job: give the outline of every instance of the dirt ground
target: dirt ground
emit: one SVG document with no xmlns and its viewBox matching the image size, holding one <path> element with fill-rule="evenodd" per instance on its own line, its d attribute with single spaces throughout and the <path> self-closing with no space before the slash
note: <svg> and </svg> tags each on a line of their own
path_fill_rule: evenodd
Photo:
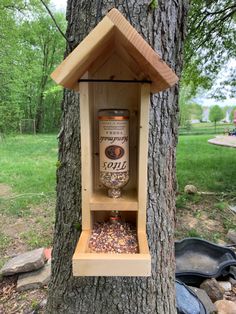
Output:
<svg viewBox="0 0 236 314">
<path fill-rule="evenodd" d="M 2 201 L 0 205 L 0 269 L 8 259 L 17 255 L 17 254 L 41 247 L 50 247 L 52 242 L 54 219 L 54 202 L 50 201 L 31 206 L 23 216 L 13 215 L 8 212 L 5 207 L 9 206 L 12 197 L 16 196 L 12 192 L 10 187 L 0 183 L 0 196 Z M 37 289 L 20 292 L 16 291 L 17 276 L 1 277 L 0 275 L 0 314 L 16 314 L 43 313 L 43 307 L 45 303 L 47 295 L 47 286 L 41 289 Z"/>
<path fill-rule="evenodd" d="M 176 239 L 179 240 L 186 237 L 199 237 L 213 242 L 217 244 L 223 244 L 230 243 L 226 236 L 229 229 L 236 229 L 236 214 L 229 209 L 229 204 L 235 201 L 233 197 L 228 197 L 222 194 L 218 195 L 211 195 L 205 196 L 198 195 L 192 196 L 180 195 L 177 197 L 176 210 L 176 216 L 177 220 L 176 227 Z"/>
<path fill-rule="evenodd" d="M 17 292 L 16 289 L 17 276 L 11 276 L 5 278 L 0 279 L 0 314 L 36 314 L 44 313 L 44 306 L 46 301 L 47 295 L 47 287 L 40 289 L 29 290 L 24 292 Z"/>
</svg>

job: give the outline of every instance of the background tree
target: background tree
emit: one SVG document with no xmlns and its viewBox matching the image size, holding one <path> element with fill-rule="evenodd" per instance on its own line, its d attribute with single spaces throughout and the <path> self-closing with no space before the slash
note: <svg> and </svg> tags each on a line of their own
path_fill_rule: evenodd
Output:
<svg viewBox="0 0 236 314">
<path fill-rule="evenodd" d="M 60 110 L 58 103 L 62 96 L 62 90 L 55 87 L 52 81 L 48 79 L 53 67 L 62 59 L 64 47 L 64 39 L 58 31 L 54 23 L 40 3 L 37 1 L 23 1 L 3 0 L 0 5 L 0 37 L 1 41 L 0 52 L 1 59 L 0 68 L 0 79 L 1 87 L 0 94 L 0 118 L 1 130 L 5 132 L 19 131 L 19 123 L 21 119 L 36 119 L 37 131 L 50 131 L 57 130 L 59 126 L 60 116 Z M 65 20 L 62 14 L 56 13 L 55 17 L 62 28 L 65 26 Z"/>
<path fill-rule="evenodd" d="M 224 118 L 224 114 L 222 110 L 218 105 L 215 105 L 210 108 L 209 118 L 211 122 L 214 122 L 215 126 L 215 132 L 216 130 L 216 123 L 223 119 Z"/>
<path fill-rule="evenodd" d="M 191 102 L 191 88 L 187 86 L 182 85 L 182 86 L 179 99 L 179 108 L 180 106 L 179 122 L 180 126 L 184 126 L 188 125 L 189 127 L 189 121 L 191 126 L 191 120 L 199 120 L 199 122 L 202 118 L 203 109 L 201 105 L 197 104 L 198 103 Z"/>
<path fill-rule="evenodd" d="M 191 87 L 191 94 L 195 95 L 200 87 L 208 91 L 212 86 L 217 76 L 221 69 L 226 66 L 228 60 L 236 58 L 236 43 L 235 39 L 236 23 L 235 17 L 236 9 L 236 4 L 234 0 L 196 0 L 191 2 L 191 8 L 189 12 L 188 27 L 188 34 L 185 43 L 185 63 L 182 81 L 182 85 L 189 86 Z M 227 80 L 214 96 L 212 97 L 225 98 L 228 90 L 231 90 L 230 96 L 235 97 L 235 76 L 230 75 Z M 225 72 L 231 69 L 226 68 Z"/>
<path fill-rule="evenodd" d="M 230 116 L 230 121 L 233 122 L 234 120 L 234 113 L 236 110 L 236 106 L 234 106 L 231 111 Z"/>
<path fill-rule="evenodd" d="M 81 201 L 79 110 L 79 97 L 77 93 L 68 90 L 64 90 L 62 128 L 60 133 L 59 156 L 59 166 L 57 174 L 57 195 L 56 218 L 53 247 L 52 268 L 52 276 L 47 307 L 47 313 L 54 313 L 147 313 L 172 314 L 176 312 L 174 290 L 175 271 L 174 252 L 175 198 L 176 181 L 175 174 L 175 161 L 177 137 L 178 85 L 166 91 L 151 96 L 149 150 L 149 167 L 147 223 L 148 240 L 152 258 L 152 274 L 150 278 L 130 277 L 90 277 L 74 278 L 72 274 L 72 256 L 81 231 L 76 228 L 81 220 Z M 131 1 L 80 1 L 68 0 L 67 9 L 67 15 L 68 25 L 66 34 L 70 41 L 72 47 L 76 46 L 113 6 L 119 9 L 137 30 L 172 68 L 179 75 L 181 74 L 183 57 L 183 43 L 185 35 L 188 1 L 182 0 L 177 1 L 166 0 L 152 1 L 141 0 Z M 71 51 L 67 48 L 67 54 Z"/>
</svg>

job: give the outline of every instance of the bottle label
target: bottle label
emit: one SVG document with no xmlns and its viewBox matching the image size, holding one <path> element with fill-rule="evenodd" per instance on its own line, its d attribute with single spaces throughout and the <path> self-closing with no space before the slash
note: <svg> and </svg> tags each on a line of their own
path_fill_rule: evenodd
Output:
<svg viewBox="0 0 236 314">
<path fill-rule="evenodd" d="M 128 139 L 129 131 L 129 122 L 127 118 L 119 117 L 99 117 L 99 134 L 100 156 L 100 171 L 105 172 L 123 172 L 129 170 L 129 143 Z"/>
</svg>

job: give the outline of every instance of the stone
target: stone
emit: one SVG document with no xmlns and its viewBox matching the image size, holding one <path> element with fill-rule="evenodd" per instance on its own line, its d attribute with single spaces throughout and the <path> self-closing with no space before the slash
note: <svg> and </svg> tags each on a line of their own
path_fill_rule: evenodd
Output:
<svg viewBox="0 0 236 314">
<path fill-rule="evenodd" d="M 231 283 L 228 281 L 218 281 L 218 284 L 223 288 L 225 292 L 231 291 L 232 287 Z"/>
<path fill-rule="evenodd" d="M 32 271 L 43 267 L 45 263 L 44 247 L 39 249 L 37 249 L 21 254 L 20 254 L 15 257 L 11 259 L 5 264 L 1 270 L 1 274 L 4 276 L 7 276 L 19 273 Z"/>
<path fill-rule="evenodd" d="M 235 213 L 236 213 L 236 206 L 229 206 L 229 209 Z"/>
<path fill-rule="evenodd" d="M 200 286 L 200 288 L 204 290 L 213 302 L 217 301 L 218 300 L 222 300 L 223 298 L 224 290 L 219 284 L 216 280 L 217 279 L 214 278 L 210 279 L 206 279 Z"/>
<path fill-rule="evenodd" d="M 236 279 L 235 279 L 231 277 L 230 276 L 229 281 L 233 286 L 236 285 Z"/>
<path fill-rule="evenodd" d="M 190 287 L 192 286 L 188 287 L 193 291 L 204 305 L 207 311 L 207 313 L 214 313 L 216 311 L 216 307 L 211 300 L 207 294 L 203 289 L 195 288 L 197 287 Z"/>
<path fill-rule="evenodd" d="M 23 291 L 31 289 L 36 289 L 44 286 L 49 283 L 51 275 L 51 264 L 50 259 L 45 265 L 44 267 L 38 270 L 31 272 L 19 275 L 17 283 L 17 287 L 16 290 L 20 292 L 21 291 Z"/>
<path fill-rule="evenodd" d="M 196 194 L 197 192 L 197 188 L 193 185 L 186 185 L 184 189 L 184 192 L 188 194 Z"/>
<path fill-rule="evenodd" d="M 236 303 L 231 301 L 225 300 L 219 300 L 214 303 L 217 309 L 217 313 L 220 314 L 236 314 Z"/>
<path fill-rule="evenodd" d="M 227 234 L 227 238 L 230 240 L 235 244 L 236 244 L 236 230 L 230 229 Z"/>
</svg>

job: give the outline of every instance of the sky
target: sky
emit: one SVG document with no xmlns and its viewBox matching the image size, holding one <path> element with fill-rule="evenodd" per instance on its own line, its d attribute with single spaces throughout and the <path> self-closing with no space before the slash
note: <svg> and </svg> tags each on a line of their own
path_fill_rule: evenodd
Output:
<svg viewBox="0 0 236 314">
<path fill-rule="evenodd" d="M 66 11 L 66 8 L 67 0 L 51 0 L 51 2 L 55 8 L 55 9 L 59 11 L 64 12 Z"/>
<path fill-rule="evenodd" d="M 227 106 L 225 105 L 232 106 L 236 106 L 236 98 L 228 98 L 228 97 L 224 100 L 218 100 L 210 98 L 209 97 L 211 91 L 208 92 L 201 95 L 200 95 L 193 100 L 199 104 L 205 106 L 211 106 L 216 104 L 220 106 Z M 66 8 L 67 0 L 51 0 L 51 2 L 55 9 L 62 12 L 66 12 Z M 222 89 L 221 83 L 224 79 L 225 81 L 227 72 L 225 69 L 219 73 L 218 78 L 215 85 Z M 231 60 L 228 66 L 229 67 L 236 67 L 236 60 Z"/>
</svg>

